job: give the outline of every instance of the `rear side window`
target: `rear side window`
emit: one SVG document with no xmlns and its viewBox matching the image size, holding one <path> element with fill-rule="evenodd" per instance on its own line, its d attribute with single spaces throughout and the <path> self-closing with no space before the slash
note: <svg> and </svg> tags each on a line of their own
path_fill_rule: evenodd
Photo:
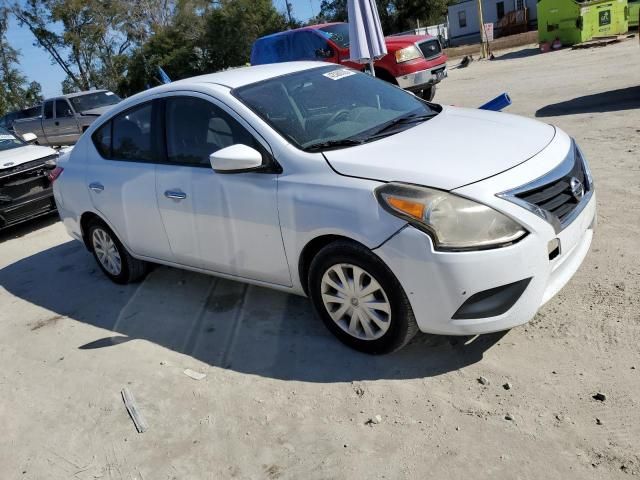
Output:
<svg viewBox="0 0 640 480">
<path fill-rule="evenodd" d="M 124 113 L 116 117 L 112 120 L 113 124 L 112 129 L 112 156 L 114 159 L 134 161 L 152 161 L 151 134 L 152 104 L 149 103 L 139 107 L 135 108 Z"/>
<path fill-rule="evenodd" d="M 69 104 L 66 100 L 56 100 L 55 104 L 56 112 L 56 118 L 72 117 L 73 113 Z"/>
<path fill-rule="evenodd" d="M 46 101 L 44 105 L 44 118 L 47 119 L 52 119 L 53 117 L 53 101 Z"/>
<path fill-rule="evenodd" d="M 166 122 L 167 158 L 170 163 L 197 166 L 210 166 L 209 155 L 221 149 L 236 144 L 243 144 L 262 151 L 262 147 L 247 130 L 228 114 L 213 104 L 203 99 L 191 97 L 173 97 L 166 100 Z"/>
<path fill-rule="evenodd" d="M 126 111 L 118 115 L 98 129 L 92 136 L 93 143 L 100 154 L 105 158 L 117 160 L 140 162 L 149 162 L 153 160 L 152 122 L 153 112 L 153 103 L 149 102 Z"/>
</svg>

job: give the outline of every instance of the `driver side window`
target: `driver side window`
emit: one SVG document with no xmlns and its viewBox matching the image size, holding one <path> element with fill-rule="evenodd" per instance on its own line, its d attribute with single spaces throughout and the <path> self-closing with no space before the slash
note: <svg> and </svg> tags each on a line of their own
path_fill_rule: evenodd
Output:
<svg viewBox="0 0 640 480">
<path fill-rule="evenodd" d="M 193 166 L 211 167 L 209 157 L 212 153 L 235 144 L 244 144 L 262 152 L 263 148 L 243 126 L 228 114 L 214 104 L 203 99 L 192 97 L 171 97 L 166 100 L 165 110 L 167 159 L 169 163 Z"/>
</svg>

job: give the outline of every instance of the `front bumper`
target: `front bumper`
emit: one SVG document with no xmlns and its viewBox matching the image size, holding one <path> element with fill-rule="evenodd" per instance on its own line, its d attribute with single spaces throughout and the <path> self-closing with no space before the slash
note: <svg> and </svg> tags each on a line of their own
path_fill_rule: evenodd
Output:
<svg viewBox="0 0 640 480">
<path fill-rule="evenodd" d="M 592 240 L 596 211 L 595 193 L 579 216 L 565 229 L 557 235 L 552 232 L 532 233 L 516 244 L 508 247 L 474 252 L 447 252 L 435 251 L 428 235 L 410 226 L 406 227 L 375 251 L 394 273 L 405 290 L 413 309 L 420 330 L 427 333 L 451 335 L 471 335 L 489 333 L 508 329 L 525 323 L 532 319 L 540 307 L 557 293 L 573 276 L 585 258 Z M 528 279 L 532 278 L 523 293 L 511 308 L 501 315 L 484 318 L 454 319 L 455 314 L 468 298 L 479 292 Z M 561 254 L 552 260 L 549 259 L 548 243 L 557 237 L 562 247 Z"/>
<path fill-rule="evenodd" d="M 434 67 L 419 71 L 396 77 L 396 81 L 401 88 L 411 91 L 419 91 L 432 86 L 438 83 L 448 76 L 446 64 L 441 64 Z"/>
</svg>

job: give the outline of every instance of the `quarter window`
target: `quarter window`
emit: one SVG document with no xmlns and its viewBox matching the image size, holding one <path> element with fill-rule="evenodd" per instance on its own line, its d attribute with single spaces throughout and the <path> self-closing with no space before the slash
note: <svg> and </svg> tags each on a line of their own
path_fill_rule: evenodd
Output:
<svg viewBox="0 0 640 480">
<path fill-rule="evenodd" d="M 220 108 L 205 100 L 192 97 L 173 97 L 166 100 L 166 122 L 167 158 L 170 163 L 197 166 L 210 166 L 209 155 L 221 149 L 236 144 L 243 144 L 264 151 L 251 134 L 234 119 Z"/>
<path fill-rule="evenodd" d="M 101 127 L 94 133 L 92 137 L 94 144 L 100 155 L 106 158 L 111 158 L 111 128 L 113 122 L 109 121 Z"/>
<path fill-rule="evenodd" d="M 148 103 L 138 107 L 134 108 L 123 113 L 115 117 L 112 121 L 112 158 L 117 160 L 140 161 L 152 161 L 152 155 L 151 127 L 152 113 L 152 104 Z"/>
<path fill-rule="evenodd" d="M 53 101 L 46 101 L 44 105 L 44 119 L 52 119 L 53 117 Z"/>
</svg>

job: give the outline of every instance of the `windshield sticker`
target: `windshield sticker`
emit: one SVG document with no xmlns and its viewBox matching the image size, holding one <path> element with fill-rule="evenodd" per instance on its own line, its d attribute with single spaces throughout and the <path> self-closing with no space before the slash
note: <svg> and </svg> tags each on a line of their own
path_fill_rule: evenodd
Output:
<svg viewBox="0 0 640 480">
<path fill-rule="evenodd" d="M 355 73 L 357 72 L 345 69 L 341 69 L 337 70 L 333 70 L 322 75 L 326 77 L 333 80 L 339 80 L 346 77 L 357 74 Z"/>
<path fill-rule="evenodd" d="M 114 95 L 114 93 L 110 92 L 105 92 L 105 95 L 110 96 Z"/>
<path fill-rule="evenodd" d="M 16 138 L 12 135 L 0 134 L 0 141 L 10 140 L 14 140 Z"/>
</svg>

